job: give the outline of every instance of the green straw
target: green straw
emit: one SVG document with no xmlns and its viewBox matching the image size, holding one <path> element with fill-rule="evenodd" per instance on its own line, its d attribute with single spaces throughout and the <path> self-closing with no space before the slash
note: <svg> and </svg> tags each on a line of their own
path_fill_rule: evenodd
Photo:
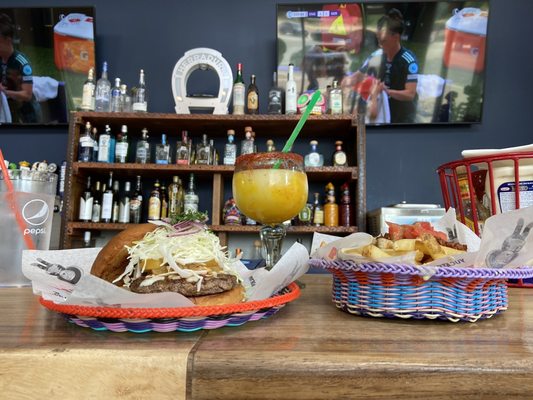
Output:
<svg viewBox="0 0 533 400">
<path fill-rule="evenodd" d="M 316 90 L 313 95 L 305 110 L 293 131 L 282 150 L 282 152 L 289 152 L 293 144 L 310 114 L 317 102 L 320 97 L 321 93 L 319 90 Z"/>
</svg>

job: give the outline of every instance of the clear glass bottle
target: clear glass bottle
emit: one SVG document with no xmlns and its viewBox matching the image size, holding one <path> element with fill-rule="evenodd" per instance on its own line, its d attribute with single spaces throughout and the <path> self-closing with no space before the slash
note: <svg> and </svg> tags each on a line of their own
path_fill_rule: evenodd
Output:
<svg viewBox="0 0 533 400">
<path fill-rule="evenodd" d="M 296 83 L 294 79 L 294 66 L 291 62 L 288 67 L 288 76 L 286 84 L 285 97 L 285 114 L 296 114 L 297 110 L 297 90 Z"/>
<path fill-rule="evenodd" d="M 304 165 L 307 167 L 319 167 L 324 165 L 324 159 L 323 155 L 319 153 L 317 149 L 318 143 L 315 139 L 309 142 L 311 147 L 310 153 L 307 154 L 304 159 Z"/>
<path fill-rule="evenodd" d="M 320 202 L 320 194 L 316 192 L 314 193 L 313 214 L 313 225 L 316 226 L 320 226 L 324 225 L 324 213 L 322 205 Z"/>
<path fill-rule="evenodd" d="M 276 148 L 273 140 L 272 139 L 268 139 L 266 143 L 267 150 L 265 151 L 270 152 L 275 152 L 276 150 Z"/>
<path fill-rule="evenodd" d="M 137 224 L 141 222 L 142 215 L 143 209 L 143 196 L 142 189 L 141 176 L 136 176 L 136 185 L 135 190 L 131 198 L 130 203 L 130 223 L 135 223 Z"/>
<path fill-rule="evenodd" d="M 154 187 L 151 192 L 148 203 L 148 220 L 159 220 L 161 213 L 161 200 L 160 185 L 159 180 L 155 180 Z"/>
<path fill-rule="evenodd" d="M 249 127 L 245 127 L 245 139 L 241 141 L 241 150 L 240 155 L 254 153 L 254 141 L 252 138 L 252 128 L 248 126 Z"/>
<path fill-rule="evenodd" d="M 148 132 L 147 128 L 143 128 L 141 137 L 137 143 L 136 150 L 136 155 L 135 162 L 143 164 L 150 163 L 151 161 L 150 152 L 151 154 Z"/>
<path fill-rule="evenodd" d="M 168 217 L 172 220 L 179 216 L 183 211 L 183 190 L 181 186 L 181 182 L 178 176 L 173 176 L 173 180 L 168 189 Z"/>
<path fill-rule="evenodd" d="M 89 176 L 86 182 L 86 188 L 80 197 L 79 206 L 79 220 L 83 222 L 87 222 L 91 221 L 94 200 L 94 196 L 91 185 L 91 177 Z"/>
<path fill-rule="evenodd" d="M 98 129 L 95 127 L 93 127 L 92 130 L 92 135 L 94 144 L 93 149 L 93 155 L 91 161 L 96 162 L 98 161 L 99 149 L 99 140 Z"/>
<path fill-rule="evenodd" d="M 243 78 L 242 71 L 243 68 L 242 63 L 237 63 L 237 71 L 233 86 L 232 92 L 233 110 L 232 114 L 237 115 L 243 115 L 245 112 L 245 93 L 246 89 Z"/>
<path fill-rule="evenodd" d="M 347 158 L 346 154 L 343 150 L 342 148 L 343 142 L 339 140 L 335 142 L 336 149 L 333 155 L 333 166 L 347 166 Z"/>
<path fill-rule="evenodd" d="M 110 126 L 106 124 L 104 132 L 100 134 L 99 139 L 99 148 L 97 161 L 102 162 L 109 163 L 114 161 L 114 154 L 115 140 L 112 134 Z"/>
<path fill-rule="evenodd" d="M 195 178 L 193 173 L 191 173 L 189 179 L 189 183 L 188 188 L 184 196 L 184 213 L 193 212 L 197 212 L 199 204 L 199 197 L 196 192 L 195 185 Z"/>
<path fill-rule="evenodd" d="M 118 180 L 113 181 L 113 200 L 112 217 L 111 222 L 113 223 L 117 223 L 119 218 L 120 205 L 119 193 L 120 189 Z"/>
<path fill-rule="evenodd" d="M 167 142 L 167 138 L 165 133 L 164 132 L 161 136 L 161 142 L 157 144 L 156 143 L 155 152 L 155 160 L 156 164 L 169 164 L 170 158 L 170 147 L 168 143 Z"/>
<path fill-rule="evenodd" d="M 140 71 L 139 82 L 138 86 L 135 92 L 135 95 L 133 100 L 132 109 L 133 112 L 147 112 L 147 91 L 145 83 L 145 76 L 144 71 L 142 68 Z"/>
<path fill-rule="evenodd" d="M 217 150 L 214 144 L 214 139 L 210 139 L 209 142 L 209 144 L 211 152 L 211 165 L 219 165 L 219 155 Z"/>
<path fill-rule="evenodd" d="M 299 225 L 305 226 L 309 226 L 311 224 L 312 212 L 312 205 L 308 202 L 302 209 L 299 214 L 298 217 L 298 221 Z"/>
<path fill-rule="evenodd" d="M 132 99 L 128 92 L 126 84 L 121 84 L 120 87 L 120 94 L 121 108 L 123 112 L 131 112 L 132 110 Z"/>
<path fill-rule="evenodd" d="M 208 144 L 207 134 L 203 134 L 201 143 L 198 144 L 196 150 L 196 164 L 206 165 L 210 165 L 211 163 L 211 149 L 209 143 Z"/>
<path fill-rule="evenodd" d="M 237 154 L 237 147 L 235 143 L 234 142 L 235 131 L 233 129 L 229 129 L 227 132 L 228 141 L 225 145 L 224 152 L 223 164 L 226 165 L 235 165 L 235 162 Z"/>
<path fill-rule="evenodd" d="M 120 199 L 119 206 L 119 212 L 118 223 L 129 223 L 130 221 L 131 194 L 131 183 L 128 181 L 125 182 L 124 193 Z"/>
<path fill-rule="evenodd" d="M 161 197 L 161 209 L 160 218 L 165 220 L 168 216 L 168 195 L 166 186 L 164 182 L 162 182 L 161 185 L 160 189 Z"/>
<path fill-rule="evenodd" d="M 94 196 L 92 212 L 91 222 L 97 223 L 100 222 L 101 218 L 101 207 L 100 196 L 102 195 L 101 190 L 101 185 L 99 181 L 97 181 L 95 185 Z"/>
<path fill-rule="evenodd" d="M 94 143 L 94 139 L 92 135 L 91 128 L 91 122 L 86 122 L 84 134 L 80 136 L 78 144 L 78 162 L 91 162 L 93 159 Z"/>
<path fill-rule="evenodd" d="M 120 112 L 122 111 L 121 102 L 120 78 L 115 78 L 115 84 L 111 91 L 111 103 L 110 107 L 111 107 L 110 111 L 113 112 Z"/>
<path fill-rule="evenodd" d="M 108 64 L 104 61 L 102 69 L 102 73 L 101 78 L 97 81 L 96 85 L 95 94 L 95 111 L 102 112 L 110 112 L 111 89 L 111 85 L 108 79 Z"/>
<path fill-rule="evenodd" d="M 90 68 L 88 73 L 88 77 L 83 86 L 82 95 L 81 107 L 80 107 L 82 111 L 95 111 L 95 92 L 96 86 L 94 80 L 94 68 Z"/>
<path fill-rule="evenodd" d="M 338 82 L 334 79 L 333 85 L 329 91 L 328 95 L 329 105 L 329 109 L 331 114 L 343 114 L 343 100 L 342 91 L 340 87 L 338 87 Z"/>
<path fill-rule="evenodd" d="M 250 83 L 248 87 L 247 94 L 247 114 L 259 114 L 259 96 L 258 89 L 256 83 L 256 76 L 252 73 Z"/>
<path fill-rule="evenodd" d="M 121 133 L 117 139 L 115 147 L 115 163 L 126 163 L 127 161 L 128 151 L 129 147 L 128 130 L 126 125 L 122 125 L 121 129 Z"/>
<path fill-rule="evenodd" d="M 282 114 L 282 105 L 283 91 L 278 85 L 277 72 L 273 72 L 273 80 L 271 89 L 269 90 L 268 97 L 269 100 L 268 105 L 268 114 Z"/>
<path fill-rule="evenodd" d="M 102 198 L 102 203 L 101 220 L 106 223 L 110 223 L 112 219 L 113 209 L 113 173 L 111 170 L 109 173 L 109 178 L 107 186 L 103 193 Z"/>
<path fill-rule="evenodd" d="M 183 129 L 182 133 L 182 137 L 181 141 L 178 141 L 176 147 L 176 164 L 183 165 L 190 165 L 190 144 L 187 131 Z"/>
</svg>

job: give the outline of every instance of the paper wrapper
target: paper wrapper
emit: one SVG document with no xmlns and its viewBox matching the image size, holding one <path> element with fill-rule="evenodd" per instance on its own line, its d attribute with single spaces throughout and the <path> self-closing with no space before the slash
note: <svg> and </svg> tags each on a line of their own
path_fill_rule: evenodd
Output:
<svg viewBox="0 0 533 400">
<path fill-rule="evenodd" d="M 533 234 L 529 233 L 533 226 L 533 206 L 492 216 L 485 221 L 482 240 L 478 237 L 467 227 L 456 219 L 455 209 L 451 209 L 439 220 L 433 223 L 435 229 L 446 233 L 449 239 L 467 245 L 468 252 L 438 259 L 426 264 L 417 266 L 425 272 L 428 279 L 434 272 L 436 267 L 515 269 L 533 265 Z M 379 262 L 415 265 L 414 258 L 414 252 L 395 257 L 386 257 L 369 259 L 353 253 L 349 249 L 355 249 L 372 243 L 374 239 L 371 235 L 364 233 L 355 233 L 342 239 L 332 236 L 322 234 L 313 240 L 312 257 L 328 260 L 351 260 L 357 263 Z"/>
<path fill-rule="evenodd" d="M 87 249 L 58 250 L 50 251 L 24 250 L 22 257 L 22 270 L 24 275 L 32 281 L 33 292 L 48 300 L 62 304 L 127 308 L 137 307 L 142 308 L 181 307 L 195 306 L 189 299 L 177 293 L 164 293 L 142 294 L 133 293 L 90 274 L 92 264 L 101 248 L 91 248 Z M 309 253 L 303 244 L 295 243 L 269 272 L 265 269 L 249 270 L 237 259 L 234 266 L 241 277 L 246 291 L 246 301 L 260 300 L 268 298 L 307 272 L 308 268 Z"/>
</svg>

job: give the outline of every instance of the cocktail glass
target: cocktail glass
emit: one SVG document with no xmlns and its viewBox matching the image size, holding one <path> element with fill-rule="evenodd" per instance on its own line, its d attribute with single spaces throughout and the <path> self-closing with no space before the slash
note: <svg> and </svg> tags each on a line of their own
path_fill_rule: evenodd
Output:
<svg viewBox="0 0 533 400">
<path fill-rule="evenodd" d="M 275 152 L 255 153 L 242 155 L 237 158 L 233 178 L 233 194 L 236 204 L 240 211 L 250 218 L 264 225 L 260 231 L 262 244 L 266 251 L 266 268 L 271 269 L 281 256 L 282 241 L 286 234 L 286 229 L 283 223 L 297 215 L 306 204 L 308 196 L 308 183 L 304 168 L 302 156 L 293 153 Z"/>
</svg>

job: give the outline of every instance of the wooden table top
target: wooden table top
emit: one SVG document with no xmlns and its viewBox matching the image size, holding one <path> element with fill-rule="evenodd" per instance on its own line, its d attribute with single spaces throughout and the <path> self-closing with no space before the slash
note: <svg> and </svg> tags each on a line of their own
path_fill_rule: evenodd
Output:
<svg viewBox="0 0 533 400">
<path fill-rule="evenodd" d="M 147 398 L 200 399 L 450 399 L 533 398 L 533 289 L 510 289 L 509 310 L 490 319 L 473 323 L 453 323 L 445 321 L 383 319 L 353 316 L 336 309 L 331 300 L 331 278 L 327 275 L 306 275 L 302 280 L 306 285 L 301 297 L 270 318 L 241 326 L 189 333 L 125 333 L 99 332 L 67 323 L 62 317 L 43 308 L 29 289 L 0 289 L 0 366 L 0 392 L 11 398 L 96 398 L 143 399 Z"/>
</svg>

